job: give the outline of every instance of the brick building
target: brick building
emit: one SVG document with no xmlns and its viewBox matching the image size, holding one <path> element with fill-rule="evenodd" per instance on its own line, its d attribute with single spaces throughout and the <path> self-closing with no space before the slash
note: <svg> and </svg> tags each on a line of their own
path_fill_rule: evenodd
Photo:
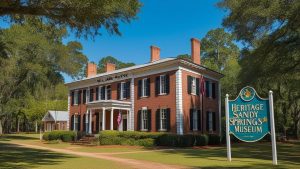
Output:
<svg viewBox="0 0 300 169">
<path fill-rule="evenodd" d="M 169 132 L 181 134 L 193 132 L 216 133 L 220 133 L 220 118 L 221 106 L 220 99 L 221 97 L 219 81 L 224 75 L 207 68 L 201 65 L 200 54 L 200 41 L 192 37 L 191 42 L 191 60 L 171 58 L 160 59 L 160 48 L 151 45 L 151 57 L 149 63 L 116 70 L 114 64 L 106 63 L 106 73 L 97 74 L 97 65 L 90 63 L 87 66 L 87 77 L 81 80 L 72 82 L 66 84 L 70 90 L 69 95 L 69 105 L 68 109 L 70 118 L 70 130 L 83 131 L 90 133 L 97 133 L 103 130 L 115 130 L 124 131 L 129 130 L 155 132 Z M 206 86 L 204 88 L 199 86 Z"/>
</svg>

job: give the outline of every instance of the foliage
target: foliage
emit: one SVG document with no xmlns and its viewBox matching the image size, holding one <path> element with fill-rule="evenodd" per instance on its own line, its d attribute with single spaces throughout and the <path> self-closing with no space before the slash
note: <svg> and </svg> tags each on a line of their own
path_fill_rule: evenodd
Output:
<svg viewBox="0 0 300 169">
<path fill-rule="evenodd" d="M 17 0 L 13 0 L 9 1 L 4 1 L 0 2 L 0 15 L 5 21 L 5 18 L 9 18 L 11 22 L 22 22 L 28 18 L 37 18 L 45 23 L 55 26 L 66 26 L 66 25 L 76 32 L 77 36 L 84 34 L 86 36 L 99 34 L 99 29 L 104 28 L 111 33 L 120 34 L 119 28 L 119 22 L 129 23 L 133 19 L 134 19 L 141 6 L 140 2 L 137 0 L 77 0 L 70 1 L 60 0 L 52 1 L 54 0 L 43 0 L 37 1 L 25 0 L 21 1 Z"/>
<path fill-rule="evenodd" d="M 41 120 L 42 114 L 46 112 L 46 109 L 66 109 L 67 101 L 67 90 L 63 84 L 62 72 L 68 74 L 74 78 L 79 77 L 88 58 L 81 53 L 80 43 L 76 42 L 70 42 L 65 45 L 62 43 L 62 39 L 67 33 L 65 28 L 57 28 L 51 25 L 46 25 L 37 20 L 32 19 L 27 21 L 20 25 L 16 24 L 7 29 L 2 30 L 0 34 L 0 39 L 3 48 L 1 53 L 3 54 L 0 58 L 0 132 L 1 134 L 4 121 L 7 133 L 13 128 L 13 122 L 17 126 L 15 130 L 18 131 L 20 120 L 22 118 L 23 130 L 29 130 L 32 120 Z"/>
<path fill-rule="evenodd" d="M 102 73 L 105 72 L 105 65 L 107 62 L 115 64 L 116 68 L 116 69 L 120 69 L 130 67 L 135 65 L 135 64 L 130 62 L 126 63 L 118 60 L 112 56 L 108 56 L 101 58 L 101 59 L 98 64 L 98 73 Z"/>
<path fill-rule="evenodd" d="M 76 134 L 74 131 L 50 131 L 52 132 L 47 132 L 43 134 L 43 139 L 47 141 L 58 140 L 62 140 L 60 141 L 67 142 L 74 141 Z"/>
<path fill-rule="evenodd" d="M 259 93 L 262 93 L 263 97 L 268 97 L 268 90 L 274 90 L 274 95 L 275 117 L 277 131 L 287 134 L 290 130 L 292 135 L 299 138 L 300 101 L 299 99 L 300 95 L 299 91 L 300 77 L 300 18 L 299 14 L 300 6 L 300 1 L 282 1 L 278 0 L 270 1 L 247 1 L 223 0 L 218 5 L 222 8 L 228 11 L 229 15 L 223 19 L 223 25 L 227 28 L 232 31 L 235 36 L 246 45 L 242 52 L 241 65 L 241 70 L 239 76 L 242 85 L 251 85 L 256 88 Z"/>
<path fill-rule="evenodd" d="M 151 133 L 147 132 L 129 131 L 120 132 L 116 131 L 101 131 L 99 137 L 100 145 L 133 145 L 146 146 L 146 147 L 155 145 L 160 146 L 183 147 L 191 147 L 195 145 L 200 146 L 205 146 L 209 144 L 214 145 L 220 144 L 220 137 L 217 135 L 199 135 L 187 134 L 181 135 L 165 133 Z M 211 139 L 211 141 L 208 140 Z"/>
</svg>

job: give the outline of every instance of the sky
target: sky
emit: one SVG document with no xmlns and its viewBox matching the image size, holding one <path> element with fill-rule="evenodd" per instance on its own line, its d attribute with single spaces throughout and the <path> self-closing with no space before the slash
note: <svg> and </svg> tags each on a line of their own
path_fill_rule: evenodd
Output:
<svg viewBox="0 0 300 169">
<path fill-rule="evenodd" d="M 94 40 L 85 38 L 78 39 L 72 34 L 64 40 L 65 42 L 73 40 L 81 42 L 83 46 L 83 53 L 87 56 L 89 60 L 98 63 L 101 58 L 107 56 L 112 56 L 124 62 L 133 62 L 137 64 L 142 64 L 150 61 L 150 46 L 153 45 L 160 47 L 161 51 L 161 58 L 171 57 L 175 57 L 181 54 L 190 54 L 190 40 L 192 37 L 202 39 L 208 31 L 222 26 L 222 20 L 226 14 L 225 11 L 216 7 L 217 0 L 142 0 L 143 5 L 136 19 L 129 23 L 121 23 L 119 28 L 122 34 L 121 36 L 108 34 L 105 30 L 101 30 L 102 36 L 96 36 Z M 66 83 L 73 80 L 69 77 L 64 75 Z"/>
</svg>

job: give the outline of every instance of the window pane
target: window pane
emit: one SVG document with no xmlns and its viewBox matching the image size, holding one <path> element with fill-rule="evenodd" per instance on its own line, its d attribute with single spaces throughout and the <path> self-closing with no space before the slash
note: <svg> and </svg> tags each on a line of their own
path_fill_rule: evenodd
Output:
<svg viewBox="0 0 300 169">
<path fill-rule="evenodd" d="M 167 76 L 164 75 L 160 76 L 160 91 L 161 89 L 160 93 L 162 94 L 165 94 L 166 92 L 166 77 Z"/>
<path fill-rule="evenodd" d="M 166 130 L 166 125 L 167 127 L 166 120 L 167 120 L 166 115 L 166 109 L 161 109 L 160 120 L 161 120 L 161 124 L 160 129 L 162 130 Z"/>
<path fill-rule="evenodd" d="M 197 130 L 198 128 L 198 119 L 197 121 L 198 117 L 198 114 L 196 110 L 194 110 L 193 113 L 193 130 Z"/>
</svg>

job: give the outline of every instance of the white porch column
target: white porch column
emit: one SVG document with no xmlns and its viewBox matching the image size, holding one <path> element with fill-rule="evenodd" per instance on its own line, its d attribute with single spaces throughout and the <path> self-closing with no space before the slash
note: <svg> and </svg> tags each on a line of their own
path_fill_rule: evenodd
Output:
<svg viewBox="0 0 300 169">
<path fill-rule="evenodd" d="M 106 121 L 105 114 L 105 108 L 102 108 L 102 130 L 105 130 L 105 119 Z"/>
<path fill-rule="evenodd" d="M 183 120 L 183 104 L 182 87 L 182 72 L 180 68 L 176 72 L 176 122 L 177 134 L 182 135 L 183 133 L 183 127 L 184 129 Z"/>
<path fill-rule="evenodd" d="M 89 134 L 92 134 L 92 112 L 93 111 L 89 110 Z"/>
<path fill-rule="evenodd" d="M 76 131 L 76 115 L 74 113 L 73 124 L 73 131 Z M 51 126 L 51 132 L 52 130 L 52 124 Z"/>
<path fill-rule="evenodd" d="M 113 130 L 113 115 L 114 109 L 112 107 L 111 111 L 111 115 L 110 119 L 111 121 L 110 126 L 110 130 Z"/>
<path fill-rule="evenodd" d="M 130 94 L 131 104 L 131 108 L 129 112 L 129 115 L 127 120 L 128 122 L 127 129 L 130 131 L 134 131 L 134 110 L 135 112 L 134 107 L 135 103 L 134 102 L 135 95 L 134 86 L 134 77 L 131 78 L 130 89 Z"/>
</svg>

